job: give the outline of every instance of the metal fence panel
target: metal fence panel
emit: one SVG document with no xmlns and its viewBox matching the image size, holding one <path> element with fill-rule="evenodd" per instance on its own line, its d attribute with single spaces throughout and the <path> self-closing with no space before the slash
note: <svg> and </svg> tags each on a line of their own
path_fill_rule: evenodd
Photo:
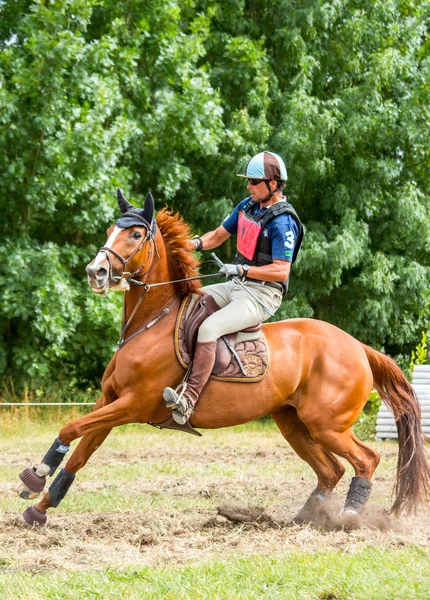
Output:
<svg viewBox="0 0 430 600">
<path fill-rule="evenodd" d="M 414 369 L 412 383 L 414 389 L 421 407 L 422 413 L 422 429 L 424 434 L 430 435 L 430 365 L 417 365 Z M 393 439 L 397 439 L 397 429 L 393 415 L 386 405 L 382 404 L 377 415 L 376 432 L 378 440 Z"/>
</svg>

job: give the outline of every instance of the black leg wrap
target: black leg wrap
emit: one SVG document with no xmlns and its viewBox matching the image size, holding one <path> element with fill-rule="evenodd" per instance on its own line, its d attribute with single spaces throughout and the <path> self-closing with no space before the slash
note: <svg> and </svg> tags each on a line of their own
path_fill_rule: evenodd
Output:
<svg viewBox="0 0 430 600">
<path fill-rule="evenodd" d="M 322 490 L 317 487 L 313 491 L 310 496 L 309 495 L 308 501 L 321 501 L 319 502 L 326 500 L 327 496 L 327 494 Z"/>
<path fill-rule="evenodd" d="M 57 507 L 58 505 L 65 496 L 74 480 L 76 474 L 69 474 L 63 467 L 49 488 L 50 497 L 49 502 L 52 507 Z"/>
<path fill-rule="evenodd" d="M 345 503 L 344 510 L 352 509 L 358 512 L 362 511 L 370 495 L 371 490 L 372 486 L 372 482 L 363 478 L 359 477 L 353 477 L 351 483 L 347 496 Z"/>
<path fill-rule="evenodd" d="M 49 475 L 52 476 L 55 472 L 58 467 L 61 463 L 65 455 L 71 446 L 62 444 L 58 437 L 54 442 L 51 447 L 46 454 L 42 461 L 42 462 L 50 467 Z"/>
</svg>

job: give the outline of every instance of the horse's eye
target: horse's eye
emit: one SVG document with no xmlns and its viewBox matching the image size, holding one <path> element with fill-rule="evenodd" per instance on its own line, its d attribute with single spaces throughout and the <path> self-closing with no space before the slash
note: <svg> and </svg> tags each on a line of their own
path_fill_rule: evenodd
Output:
<svg viewBox="0 0 430 600">
<path fill-rule="evenodd" d="M 139 231 L 134 231 L 132 235 L 135 240 L 136 238 L 136 240 L 141 238 L 142 236 L 141 232 Z"/>
</svg>

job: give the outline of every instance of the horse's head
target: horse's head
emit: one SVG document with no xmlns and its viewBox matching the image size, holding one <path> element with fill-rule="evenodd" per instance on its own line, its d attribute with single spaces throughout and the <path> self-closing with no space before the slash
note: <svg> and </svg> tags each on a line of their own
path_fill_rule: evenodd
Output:
<svg viewBox="0 0 430 600">
<path fill-rule="evenodd" d="M 128 278 L 140 277 L 150 270 L 154 256 L 154 248 L 155 222 L 153 218 L 154 212 L 154 200 L 150 192 L 147 196 L 143 209 L 138 209 L 126 200 L 121 190 L 118 189 L 117 194 L 118 202 L 122 215 L 107 231 L 108 238 L 106 243 L 86 269 L 88 276 L 88 282 L 93 291 L 98 294 L 107 294 L 109 290 L 124 291 L 129 289 Z"/>
</svg>

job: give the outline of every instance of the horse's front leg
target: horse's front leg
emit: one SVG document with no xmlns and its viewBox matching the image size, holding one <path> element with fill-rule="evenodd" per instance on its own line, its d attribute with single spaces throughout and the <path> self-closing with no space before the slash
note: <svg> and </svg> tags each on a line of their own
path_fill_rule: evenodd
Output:
<svg viewBox="0 0 430 600">
<path fill-rule="evenodd" d="M 66 495 L 75 478 L 75 474 L 84 467 L 90 457 L 99 447 L 110 433 L 111 429 L 108 429 L 97 432 L 84 435 L 64 467 L 60 471 L 39 503 L 26 509 L 23 514 L 24 520 L 29 524 L 45 525 L 47 518 L 46 512 L 48 508 L 56 508 Z"/>
<path fill-rule="evenodd" d="M 82 436 L 86 437 L 78 447 L 81 451 L 71 456 L 71 467 L 67 462 L 66 469 L 62 469 L 51 485 L 48 492 L 37 506 L 24 512 L 24 517 L 28 522 L 42 524 L 46 522 L 46 508 L 56 506 L 64 497 L 71 485 L 76 471 L 83 466 L 94 451 L 104 440 L 113 427 L 137 421 L 141 422 L 141 416 L 145 419 L 145 415 L 141 415 L 132 408 L 135 404 L 131 395 L 126 395 L 104 406 L 105 401 L 103 395 L 95 406 L 101 406 L 88 415 L 72 420 L 60 431 L 59 436 L 48 451 L 40 465 L 36 468 L 30 468 L 21 473 L 20 477 L 24 484 L 17 493 L 24 499 L 31 499 L 39 495 L 43 490 L 47 475 L 52 476 L 60 465 L 72 441 Z M 150 420 L 150 414 L 146 420 Z"/>
<path fill-rule="evenodd" d="M 36 498 L 44 490 L 47 475 L 52 476 L 56 471 L 63 460 L 70 447 L 70 443 L 66 439 L 61 437 L 61 431 L 60 436 L 56 439 L 38 466 L 25 469 L 19 476 L 22 482 L 17 491 L 19 496 L 23 499 L 27 500 Z M 94 412 L 105 406 L 107 402 L 104 394 L 102 394 L 97 401 L 94 408 Z M 72 420 L 69 425 L 75 422 Z"/>
</svg>

